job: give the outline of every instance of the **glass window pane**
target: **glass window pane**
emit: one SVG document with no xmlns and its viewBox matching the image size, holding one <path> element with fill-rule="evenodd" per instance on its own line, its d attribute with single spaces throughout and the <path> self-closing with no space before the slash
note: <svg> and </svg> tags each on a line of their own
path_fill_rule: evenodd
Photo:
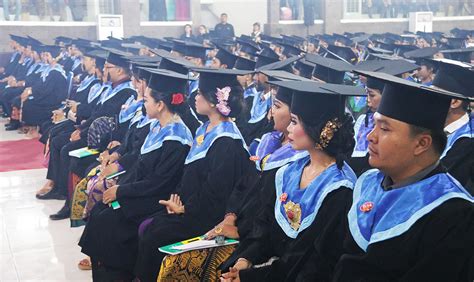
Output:
<svg viewBox="0 0 474 282">
<path fill-rule="evenodd" d="M 306 18 L 315 20 L 322 18 L 322 4 L 323 0 L 280 0 L 280 20 L 284 21 L 293 20 L 303 20 Z"/>
<path fill-rule="evenodd" d="M 94 22 L 98 13 L 116 14 L 118 10 L 117 7 L 119 0 L 0 0 L 0 21 L 35 21 L 76 22 Z"/>
<path fill-rule="evenodd" d="M 140 8 L 141 14 L 140 16 L 142 21 L 191 21 L 191 0 L 140 0 Z"/>
<path fill-rule="evenodd" d="M 344 18 L 349 19 L 391 18 L 408 18 L 409 12 L 427 11 L 431 11 L 435 17 L 460 16 L 467 16 L 474 15 L 474 0 L 344 0 Z"/>
</svg>

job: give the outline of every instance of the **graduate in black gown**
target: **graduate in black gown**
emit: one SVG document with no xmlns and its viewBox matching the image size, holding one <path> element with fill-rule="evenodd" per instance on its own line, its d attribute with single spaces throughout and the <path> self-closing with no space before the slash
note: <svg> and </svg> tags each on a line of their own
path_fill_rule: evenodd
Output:
<svg viewBox="0 0 474 282">
<path fill-rule="evenodd" d="M 197 113 L 208 116 L 209 120 L 198 129 L 191 149 L 186 159 L 183 176 L 174 194 L 166 201 L 159 202 L 166 207 L 167 212 L 161 212 L 141 224 L 139 238 L 139 252 L 135 270 L 135 274 L 143 281 L 156 281 L 164 254 L 157 251 L 159 247 L 205 233 L 222 220 L 227 211 L 229 202 L 233 189 L 240 178 L 253 168 L 242 136 L 231 118 L 240 115 L 242 99 L 242 89 L 235 76 L 245 74 L 244 71 L 217 69 L 196 69 L 200 74 L 200 86 L 196 101 Z"/>
<path fill-rule="evenodd" d="M 13 53 L 9 61 L 5 67 L 0 67 L 0 79 L 4 80 L 3 79 L 11 75 L 11 74 L 14 70 L 21 56 L 21 52 L 18 50 L 22 47 L 20 47 L 19 42 L 23 39 L 22 37 L 10 34 L 11 39 L 9 43 L 10 46 L 13 51 Z"/>
<path fill-rule="evenodd" d="M 356 179 L 354 172 L 344 161 L 352 152 L 354 144 L 352 118 L 344 112 L 345 96 L 353 91 L 343 86 L 319 83 L 311 81 L 280 81 L 273 84 L 290 89 L 294 93 L 291 106 L 292 120 L 288 128 L 290 141 L 294 149 L 307 151 L 309 155 L 284 166 L 276 172 L 274 180 L 266 182 L 268 191 L 275 191 L 271 201 L 267 201 L 263 211 L 255 221 L 253 234 L 241 243 L 235 254 L 233 264 L 222 276 L 222 281 L 330 281 L 332 270 L 342 252 L 342 242 L 346 231 L 341 224 L 345 219 L 352 201 L 352 192 Z M 271 257 L 278 257 L 272 262 Z M 265 263 L 264 266 L 252 267 Z M 317 265 L 309 265 L 310 261 Z"/>
<path fill-rule="evenodd" d="M 67 186 L 69 174 L 70 159 L 69 152 L 87 146 L 88 129 L 95 120 L 101 117 L 109 117 L 118 119 L 118 115 L 123 104 L 131 97 L 136 96 L 136 92 L 131 84 L 130 77 L 129 62 L 122 57 L 119 52 L 110 51 L 104 69 L 104 73 L 111 85 L 107 88 L 103 90 L 98 104 L 88 119 L 80 124 L 74 132 L 58 135 L 50 142 L 50 160 L 48 170 L 47 179 L 54 180 L 54 186 L 51 191 L 41 196 L 36 197 L 40 199 L 64 199 L 67 195 Z M 69 217 L 69 208 L 66 204 L 53 218 L 62 219 Z"/>
<path fill-rule="evenodd" d="M 21 98 L 22 104 L 22 121 L 27 126 L 38 126 L 50 119 L 52 111 L 58 108 L 67 95 L 67 90 L 66 75 L 61 65 L 57 63 L 56 59 L 59 55 L 60 47 L 52 45 L 44 47 L 44 55 L 49 65 L 47 69 L 42 72 L 40 80 L 30 88 L 26 88 Z"/>
<path fill-rule="evenodd" d="M 217 235 L 240 240 L 245 240 L 252 230 L 254 220 L 259 213 L 260 208 L 264 206 L 266 201 L 274 201 L 275 195 L 274 190 L 266 190 L 262 189 L 271 185 L 264 185 L 268 181 L 274 181 L 275 173 L 280 167 L 309 155 L 306 151 L 298 151 L 293 149 L 289 141 L 287 128 L 291 120 L 290 108 L 292 95 L 291 89 L 279 88 L 273 102 L 271 112 L 275 130 L 263 136 L 254 156 L 250 156 L 256 165 L 256 170 L 252 170 L 249 174 L 240 178 L 231 200 L 233 208 L 228 212 L 220 223 L 206 234 L 208 240 L 214 239 Z M 162 265 L 159 278 L 163 280 L 178 279 L 194 280 L 219 279 L 222 270 L 230 268 L 225 263 L 233 253 L 234 246 L 219 247 L 193 251 L 178 255 L 167 256 Z M 197 274 L 194 270 L 199 267 L 203 270 Z"/>
<path fill-rule="evenodd" d="M 447 117 L 444 130 L 447 134 L 447 144 L 445 149 L 441 155 L 441 162 L 450 174 L 455 178 L 474 196 L 474 121 L 470 115 L 470 110 L 469 101 L 456 99 L 453 99 L 450 106 Z M 467 97 L 473 97 L 474 81 L 474 74 L 470 69 L 469 65 L 462 66 L 459 62 L 445 61 L 437 62 L 439 67 L 433 82 L 434 86 L 450 91 L 462 94 Z"/>
<path fill-rule="evenodd" d="M 61 132 L 74 132 L 74 125 L 79 124 L 90 116 L 90 110 L 91 106 L 88 102 L 89 93 L 94 86 L 94 91 L 101 86 L 97 84 L 101 81 L 96 75 L 96 59 L 90 55 L 88 56 L 83 56 L 82 61 L 82 65 L 85 74 L 82 81 L 79 84 L 76 89 L 75 88 L 65 102 L 64 108 L 57 109 L 52 113 L 59 118 L 44 123 L 41 125 L 40 130 L 41 135 L 40 142 L 46 144 L 47 139 L 50 137 L 50 131 L 57 123 L 61 122 Z"/>
<path fill-rule="evenodd" d="M 141 149 L 138 163 L 123 177 L 119 177 L 117 184 L 107 188 L 103 196 L 103 203 L 98 203 L 92 211 L 80 242 L 83 252 L 91 257 L 93 268 L 93 279 L 99 281 L 113 281 L 117 280 L 130 281 L 134 277 L 133 273 L 138 247 L 138 226 L 146 218 L 154 213 L 165 210 L 164 206 L 158 204 L 158 200 L 167 200 L 176 187 L 182 175 L 185 159 L 192 142 L 192 134 L 178 115 L 188 107 L 184 94 L 187 83 L 187 76 L 169 71 L 147 69 L 152 73 L 146 96 L 145 106 L 148 118 L 157 120 L 153 122 Z M 117 209 L 108 206 L 112 201 L 118 201 L 121 207 Z"/>
<path fill-rule="evenodd" d="M 446 136 L 443 131 L 447 113 L 452 98 L 463 99 L 462 95 L 434 88 L 430 88 L 385 74 L 364 72 L 363 75 L 381 79 L 386 83 L 383 93 L 381 103 L 375 115 L 375 129 L 368 135 L 369 143 L 369 162 L 375 169 L 367 171 L 358 180 L 354 189 L 352 206 L 348 214 L 348 233 L 344 243 L 345 253 L 336 266 L 334 281 L 472 281 L 473 276 L 474 232 L 474 199 L 453 177 L 447 174 L 439 162 L 439 157 L 446 145 Z M 430 110 L 423 110 L 429 104 Z"/>
<path fill-rule="evenodd" d="M 31 48 L 30 55 L 32 61 L 31 64 L 27 70 L 23 79 L 18 79 L 10 80 L 7 87 L 2 91 L 0 91 L 0 101 L 4 109 L 5 114 L 10 117 L 10 122 L 5 125 L 5 130 L 9 131 L 16 130 L 20 127 L 21 124 L 18 116 L 12 116 L 13 110 L 13 102 L 21 95 L 23 91 L 26 87 L 30 87 L 34 82 L 40 78 L 40 70 L 44 67 L 40 56 L 41 50 L 41 46 L 36 42 L 28 42 L 29 47 L 27 48 Z M 19 107 L 14 110 L 17 114 L 19 110 Z"/>
</svg>

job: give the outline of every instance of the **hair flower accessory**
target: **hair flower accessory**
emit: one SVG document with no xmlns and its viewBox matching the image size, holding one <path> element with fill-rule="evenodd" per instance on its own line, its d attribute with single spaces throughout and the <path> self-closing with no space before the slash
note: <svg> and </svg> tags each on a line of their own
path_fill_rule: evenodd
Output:
<svg viewBox="0 0 474 282">
<path fill-rule="evenodd" d="M 231 110 L 227 103 L 229 98 L 229 95 L 231 91 L 230 87 L 227 86 L 221 89 L 217 88 L 216 96 L 218 101 L 217 105 L 216 106 L 217 109 L 222 115 L 227 116 L 230 114 Z"/>
<path fill-rule="evenodd" d="M 172 94 L 172 99 L 171 104 L 174 105 L 179 105 L 183 103 L 184 101 L 184 95 L 181 93 L 174 93 L 176 94 Z"/>
</svg>

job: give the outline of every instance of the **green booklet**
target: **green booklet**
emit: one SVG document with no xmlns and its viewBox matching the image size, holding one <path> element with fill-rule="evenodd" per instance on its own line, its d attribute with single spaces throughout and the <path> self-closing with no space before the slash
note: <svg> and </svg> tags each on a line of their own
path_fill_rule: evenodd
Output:
<svg viewBox="0 0 474 282">
<path fill-rule="evenodd" d="M 206 240 L 204 235 L 186 240 L 172 244 L 159 248 L 159 251 L 171 255 L 175 255 L 194 250 L 204 249 L 211 248 L 219 247 L 229 245 L 238 244 L 239 242 L 238 240 L 230 239 L 225 239 L 224 244 L 217 244 L 215 239 L 210 240 Z"/>
<path fill-rule="evenodd" d="M 95 155 L 100 153 L 98 150 L 94 149 L 90 149 L 87 147 L 83 147 L 85 148 L 82 148 L 75 150 L 69 152 L 69 156 L 79 158 L 89 157 L 87 156 Z"/>
</svg>

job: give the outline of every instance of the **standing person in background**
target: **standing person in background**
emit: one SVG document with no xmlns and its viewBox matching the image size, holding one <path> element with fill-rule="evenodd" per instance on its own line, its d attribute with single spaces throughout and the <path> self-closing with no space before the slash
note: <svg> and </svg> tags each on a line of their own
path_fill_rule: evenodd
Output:
<svg viewBox="0 0 474 282">
<path fill-rule="evenodd" d="M 231 38 L 235 37 L 234 31 L 234 27 L 226 21 L 228 21 L 228 16 L 226 13 L 222 13 L 220 17 L 221 22 L 215 26 L 215 32 L 217 37 L 220 38 Z"/>
<path fill-rule="evenodd" d="M 181 40 L 186 41 L 194 41 L 195 38 L 193 34 L 192 33 L 192 26 L 190 24 L 186 24 L 184 27 L 184 32 L 180 37 Z"/>
<path fill-rule="evenodd" d="M 204 25 L 200 25 L 198 29 L 198 34 L 199 35 L 195 36 L 195 41 L 202 44 L 205 40 L 209 40 L 209 33 L 208 28 Z"/>
<path fill-rule="evenodd" d="M 260 39 L 261 33 L 261 26 L 259 22 L 255 22 L 253 25 L 253 30 L 251 34 L 252 39 L 256 42 L 260 42 L 261 38 Z"/>
</svg>

